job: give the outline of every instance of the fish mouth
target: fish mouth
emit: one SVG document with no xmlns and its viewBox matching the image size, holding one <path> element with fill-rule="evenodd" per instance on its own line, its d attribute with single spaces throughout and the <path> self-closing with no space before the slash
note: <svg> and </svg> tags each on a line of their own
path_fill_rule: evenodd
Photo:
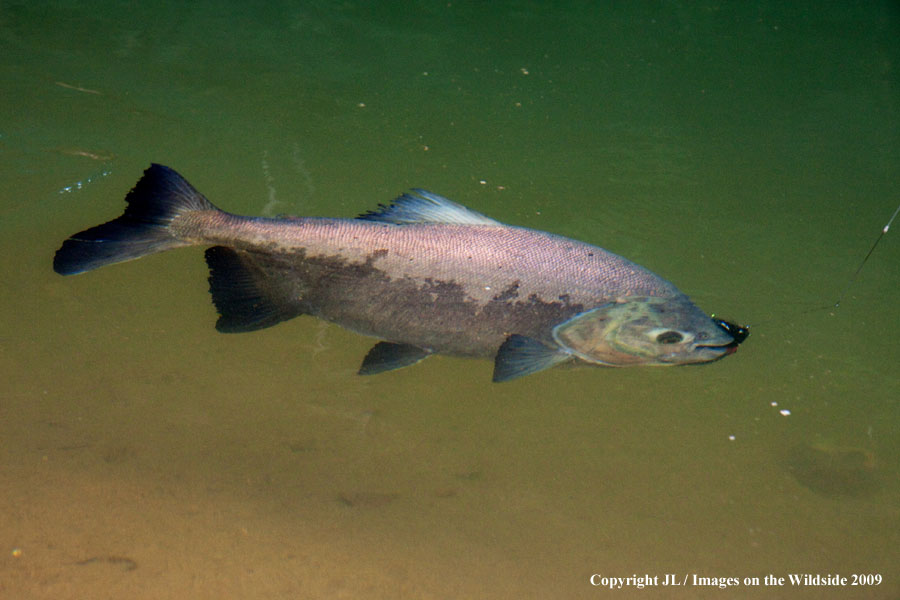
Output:
<svg viewBox="0 0 900 600">
<path fill-rule="evenodd" d="M 734 353 L 737 349 L 737 345 L 735 342 L 731 342 L 723 345 L 699 345 L 695 346 L 695 352 L 704 356 L 704 360 L 699 362 L 711 362 L 717 360 Z"/>
<path fill-rule="evenodd" d="M 708 352 L 712 352 L 718 354 L 713 360 L 736 353 L 739 342 L 728 342 L 730 343 L 719 346 L 696 346 L 697 350 L 704 350 Z"/>
<path fill-rule="evenodd" d="M 696 346 L 696 350 L 707 350 L 720 353 L 716 358 L 720 358 L 727 356 L 736 352 L 739 345 L 745 341 L 750 334 L 749 326 L 741 326 L 731 322 L 713 317 L 712 319 L 713 323 L 731 337 L 732 341 L 725 344 L 707 345 L 700 345 Z"/>
</svg>

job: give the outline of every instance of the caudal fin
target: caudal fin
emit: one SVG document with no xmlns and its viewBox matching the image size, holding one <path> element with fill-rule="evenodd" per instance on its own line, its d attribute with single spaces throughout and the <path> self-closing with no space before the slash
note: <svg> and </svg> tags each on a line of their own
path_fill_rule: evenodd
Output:
<svg viewBox="0 0 900 600">
<path fill-rule="evenodd" d="M 214 205 L 195 189 L 177 172 L 163 165 L 152 164 L 126 197 L 127 206 L 124 213 L 118 218 L 75 234 L 65 241 L 56 253 L 53 265 L 56 272 L 63 275 L 77 274 L 110 264 L 131 260 L 188 244 L 173 236 L 169 226 L 175 217 L 197 210 L 216 210 Z"/>
</svg>

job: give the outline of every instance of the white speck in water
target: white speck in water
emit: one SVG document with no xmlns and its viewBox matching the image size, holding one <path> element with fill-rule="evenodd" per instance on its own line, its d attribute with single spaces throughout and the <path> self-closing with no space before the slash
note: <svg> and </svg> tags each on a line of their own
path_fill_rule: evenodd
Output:
<svg viewBox="0 0 900 600">
<path fill-rule="evenodd" d="M 74 184 L 64 187 L 57 192 L 61 194 L 66 193 L 70 193 L 74 191 L 83 189 L 86 185 L 90 184 L 103 177 L 110 175 L 112 171 L 102 171 L 84 179 L 84 180 L 75 182 Z"/>
<path fill-rule="evenodd" d="M 729 435 L 728 438 L 731 441 L 735 441 L 736 437 L 736 436 L 732 434 L 733 435 Z"/>
<path fill-rule="evenodd" d="M 783 409 L 778 412 L 783 416 L 787 416 L 791 415 L 791 411 L 787 409 Z"/>
</svg>

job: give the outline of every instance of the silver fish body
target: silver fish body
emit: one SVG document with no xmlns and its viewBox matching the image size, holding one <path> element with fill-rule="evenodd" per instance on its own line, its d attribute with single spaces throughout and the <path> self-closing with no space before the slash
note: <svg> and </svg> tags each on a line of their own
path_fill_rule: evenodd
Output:
<svg viewBox="0 0 900 600">
<path fill-rule="evenodd" d="M 126 198 L 128 205 L 122 217 L 72 236 L 59 250 L 53 265 L 60 274 L 72 274 L 180 246 L 209 245 L 206 256 L 210 271 L 210 290 L 220 315 L 216 328 L 226 332 L 252 331 L 307 313 L 380 340 L 365 359 L 360 373 L 371 374 L 409 365 L 433 353 L 495 358 L 495 381 L 509 380 L 568 360 L 613 366 L 707 362 L 732 352 L 736 341 L 670 283 L 642 267 L 602 248 L 549 233 L 502 224 L 421 189 L 401 197 L 392 204 L 352 219 L 306 217 L 273 219 L 236 216 L 217 209 L 173 170 L 153 164 Z"/>
</svg>

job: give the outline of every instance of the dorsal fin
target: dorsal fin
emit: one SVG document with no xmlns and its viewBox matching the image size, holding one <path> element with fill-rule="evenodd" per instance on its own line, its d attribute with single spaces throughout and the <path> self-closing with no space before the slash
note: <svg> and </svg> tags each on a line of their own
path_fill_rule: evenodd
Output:
<svg viewBox="0 0 900 600">
<path fill-rule="evenodd" d="M 379 204 L 378 209 L 359 215 L 358 219 L 365 220 L 387 222 L 400 225 L 422 223 L 436 223 L 466 225 L 502 225 L 501 223 L 475 211 L 469 209 L 446 198 L 422 189 L 413 189 L 411 193 L 407 193 L 394 200 L 390 205 Z"/>
</svg>

